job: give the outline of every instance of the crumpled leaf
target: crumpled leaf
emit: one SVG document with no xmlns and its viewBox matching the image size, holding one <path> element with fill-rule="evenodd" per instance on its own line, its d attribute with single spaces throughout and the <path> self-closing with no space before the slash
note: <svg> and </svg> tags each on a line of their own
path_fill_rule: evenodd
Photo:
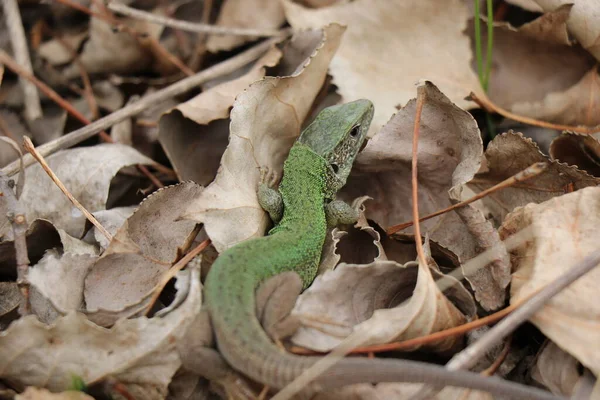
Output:
<svg viewBox="0 0 600 400">
<path fill-rule="evenodd" d="M 480 134 L 475 121 L 472 116 L 454 104 L 431 83 L 426 82 L 426 100 L 422 111 L 418 155 L 419 187 L 419 213 L 424 216 L 450 205 L 448 190 L 452 187 L 462 185 L 470 180 L 479 168 L 483 149 Z M 366 194 L 374 200 L 367 202 L 367 217 L 384 227 L 412 220 L 411 197 L 411 150 L 416 100 L 412 100 L 392 118 L 388 124 L 372 139 L 358 156 L 348 184 L 340 194 L 340 198 L 349 199 Z M 431 240 L 453 252 L 464 262 L 476 255 L 475 243 L 467 228 L 454 212 L 445 214 L 421 223 L 422 234 L 428 233 Z M 412 229 L 404 231 L 412 235 Z"/>
<path fill-rule="evenodd" d="M 595 66 L 584 75 L 578 82 L 566 90 L 561 92 L 548 93 L 540 102 L 517 102 L 512 105 L 511 110 L 518 114 L 546 121 L 576 126 L 578 125 L 595 126 L 600 124 L 600 117 L 595 110 L 596 105 L 600 102 L 600 78 L 597 66 Z"/>
<path fill-rule="evenodd" d="M 77 311 L 83 308 L 83 291 L 84 279 L 93 263 L 97 260 L 97 256 L 66 253 L 60 255 L 55 251 L 48 251 L 42 259 L 34 266 L 29 268 L 28 278 L 32 288 L 31 307 L 34 314 L 44 323 L 51 323 L 58 317 L 64 315 L 69 311 Z"/>
<path fill-rule="evenodd" d="M 482 212 L 470 204 L 454 210 L 461 219 L 476 242 L 478 252 L 489 250 L 494 251 L 493 261 L 486 266 L 475 271 L 467 271 L 463 270 L 463 274 L 475 292 L 476 300 L 487 310 L 494 310 L 503 306 L 505 302 L 505 290 L 510 283 L 511 275 L 511 264 L 506 248 L 500 239 L 498 233 L 490 221 L 485 218 Z M 462 186 L 453 188 L 449 191 L 451 202 L 455 204 L 461 201 Z"/>
<path fill-rule="evenodd" d="M 517 207 L 533 202 L 540 203 L 567 192 L 580 189 L 589 186 L 595 186 L 600 183 L 600 179 L 595 178 L 576 168 L 550 159 L 541 153 L 537 145 L 530 139 L 524 138 L 522 134 L 510 131 L 495 137 L 493 141 L 489 143 L 485 155 L 489 171 L 478 175 L 475 179 L 468 183 L 468 186 L 477 192 L 488 188 L 504 180 L 537 162 L 548 162 L 548 166 L 541 174 L 521 184 L 512 186 L 491 194 L 481 200 L 499 226 L 506 215 Z"/>
<path fill-rule="evenodd" d="M 501 237 L 504 238 L 528 226 L 533 228 L 533 238 L 510 252 L 514 270 L 511 288 L 511 303 L 517 302 L 558 277 L 590 253 L 598 248 L 598 231 L 600 211 L 600 187 L 590 187 L 550 199 L 540 204 L 531 204 L 517 209 L 508 215 L 500 230 Z M 600 340 L 600 294 L 595 284 L 600 278 L 600 269 L 596 268 L 558 294 L 530 319 L 544 334 L 564 350 L 571 354 L 598 376 L 600 372 L 600 352 L 589 350 L 595 349 Z"/>
<path fill-rule="evenodd" d="M 311 58 L 307 60 L 303 69 L 288 77 L 268 77 L 251 85 L 248 89 L 237 97 L 231 115 L 231 129 L 228 147 L 223 155 L 217 177 L 189 207 L 182 217 L 204 223 L 204 227 L 214 246 L 220 252 L 241 241 L 262 235 L 270 222 L 268 217 L 258 204 L 256 191 L 260 177 L 260 167 L 264 167 L 281 175 L 282 165 L 295 139 L 300 133 L 301 125 L 309 111 L 310 107 L 324 80 L 329 63 L 338 46 L 344 28 L 333 23 L 320 31 L 313 31 L 306 34 L 324 37 Z"/>
<path fill-rule="evenodd" d="M 560 5 L 569 4 L 574 4 L 567 22 L 569 30 L 581 45 L 585 49 L 598 60 L 600 60 L 600 21 L 597 17 L 600 12 L 600 4 L 595 0 L 533 0 L 546 12 L 552 11 Z"/>
<path fill-rule="evenodd" d="M 551 158 L 577 167 L 596 177 L 600 177 L 600 143 L 598 139 L 600 134 L 587 135 L 570 132 L 563 132 L 563 134 L 555 139 L 551 142 L 549 151 Z"/>
<path fill-rule="evenodd" d="M 125 31 L 115 31 L 111 25 L 99 18 L 90 18 L 89 39 L 85 44 L 78 58 L 88 74 L 113 73 L 124 73 L 129 74 L 146 69 L 152 64 L 153 56 L 149 48 L 145 47 L 140 39 Z M 118 18 L 124 23 L 139 32 L 143 32 L 154 39 L 159 38 L 165 26 L 158 24 L 154 24 L 137 19 L 129 18 Z M 62 71 L 66 79 L 72 79 L 80 75 L 80 69 L 76 63 L 72 63 Z M 92 9 L 98 12 L 98 8 L 93 5 Z"/>
<path fill-rule="evenodd" d="M 593 66 L 595 61 L 586 51 L 577 46 L 573 46 L 568 36 L 566 25 L 570 12 L 571 6 L 564 6 L 558 9 L 543 15 L 519 28 L 515 28 L 508 24 L 494 24 L 494 48 L 492 54 L 492 68 L 488 88 L 488 96 L 498 105 L 514 112 L 525 112 L 523 105 L 541 103 L 551 93 L 559 94 L 568 90 L 578 83 Z M 474 38 L 474 28 L 472 22 L 468 28 L 469 37 Z M 487 39 L 487 29 L 482 28 L 482 40 L 484 44 Z M 582 105 L 586 104 L 587 97 L 577 99 Z M 475 52 L 475 42 L 472 38 L 471 45 Z"/>
<path fill-rule="evenodd" d="M 403 265 L 390 261 L 377 261 L 367 265 L 341 264 L 333 271 L 328 271 L 317 277 L 310 287 L 300 296 L 292 313 L 303 321 L 303 325 L 291 339 L 295 344 L 319 351 L 325 351 L 333 348 L 354 331 L 368 332 L 369 336 L 363 344 L 375 344 L 418 337 L 466 322 L 465 314 L 470 318 L 475 315 L 475 306 L 471 296 L 453 277 L 443 277 L 454 283 L 447 293 L 451 301 L 442 295 L 435 281 L 443 276 L 434 269 Z M 462 344 L 462 338 L 450 338 L 424 346 L 431 350 L 444 353 Z"/>
<path fill-rule="evenodd" d="M 90 212 L 101 210 L 105 208 L 110 182 L 119 170 L 126 166 L 137 164 L 153 164 L 153 161 L 139 153 L 131 147 L 117 144 L 102 144 L 94 146 L 62 150 L 47 158 L 47 163 L 75 198 Z M 24 204 L 28 220 L 32 221 L 38 218 L 46 219 L 53 223 L 56 227 L 64 230 L 70 235 L 76 237 L 82 236 L 86 218 L 66 197 L 56 186 L 39 165 L 35 164 L 26 169 L 27 180 L 20 201 Z M 11 241 L 12 231 L 4 226 L 3 234 Z"/>
<path fill-rule="evenodd" d="M 196 222 L 188 220 L 177 220 L 183 209 L 193 200 L 201 195 L 203 188 L 192 182 L 186 182 L 181 184 L 160 189 L 144 200 L 136 212 L 132 214 L 118 231 L 107 249 L 90 270 L 86 278 L 84 295 L 88 310 L 100 309 L 118 311 L 140 302 L 156 285 L 165 271 L 181 257 L 183 248 L 188 247 L 197 234 Z"/>
<path fill-rule="evenodd" d="M 116 235 L 118 230 L 133 213 L 138 208 L 133 206 L 127 207 L 117 207 L 106 210 L 102 210 L 93 213 L 94 216 L 98 221 L 112 236 Z M 99 230 L 88 221 L 85 226 L 90 226 L 91 224 L 90 230 L 84 239 L 90 242 L 94 240 L 104 249 L 108 248 L 109 242 L 108 238 L 98 231 Z"/>
<path fill-rule="evenodd" d="M 330 72 L 344 102 L 365 98 L 371 99 L 375 106 L 375 113 L 371 129 L 372 133 L 379 130 L 396 110 L 396 106 L 405 104 L 414 97 L 414 84 L 423 78 L 435 82 L 448 97 L 460 107 L 467 108 L 474 106 L 464 98 L 471 92 L 482 93 L 479 82 L 470 65 L 472 56 L 468 38 L 463 32 L 467 24 L 469 13 L 464 1 L 456 0 L 444 2 L 444 12 L 439 12 L 439 2 L 434 0 L 358 0 L 318 9 L 307 9 L 289 0 L 283 2 L 287 21 L 295 28 L 314 28 L 330 22 L 337 22 L 349 26 L 337 56 L 332 60 Z"/>
<path fill-rule="evenodd" d="M 93 400 L 94 398 L 84 392 L 72 390 L 66 391 L 59 393 L 53 393 L 45 389 L 41 389 L 33 387 L 28 387 L 24 392 L 15 396 L 15 400 Z"/>
<path fill-rule="evenodd" d="M 55 38 L 49 40 L 41 44 L 37 50 L 37 54 L 44 59 L 50 64 L 54 66 L 65 64 L 73 60 L 73 58 L 76 53 L 74 50 L 78 49 L 82 42 L 88 37 L 88 31 L 83 31 L 79 32 L 68 33 L 61 35 L 60 40 Z M 67 42 L 68 47 L 63 44 L 62 42 Z"/>
<path fill-rule="evenodd" d="M 18 310 L 21 299 L 21 295 L 16 282 L 0 282 L 0 331 L 4 330 L 13 320 L 18 318 Z"/>
<path fill-rule="evenodd" d="M 263 30 L 276 29 L 284 23 L 285 19 L 282 7 L 279 1 L 265 0 L 226 0 L 221 7 L 220 13 L 215 25 L 220 26 L 240 28 L 254 28 Z M 257 39 L 253 37 L 230 35 L 211 35 L 207 41 L 206 45 L 209 51 L 214 52 L 225 50 L 229 50 L 242 44 Z"/>
<path fill-rule="evenodd" d="M 179 105 L 160 119 L 159 140 L 176 172 L 180 180 L 190 180 L 206 186 L 214 179 L 220 159 L 227 144 L 227 137 L 229 129 L 229 111 L 236 97 L 253 82 L 265 77 L 266 67 L 275 65 L 281 56 L 281 51 L 274 46 L 260 59 L 256 61 L 250 70 L 240 77 L 213 87 L 186 102 Z"/>
<path fill-rule="evenodd" d="M 414 395 L 422 388 L 422 384 L 408 383 L 379 383 L 374 385 L 368 384 L 357 384 L 344 387 L 337 389 L 318 393 L 313 400 L 343 400 L 347 399 L 366 400 L 396 399 L 400 400 L 409 399 Z M 427 399 L 444 400 L 491 400 L 495 397 L 487 393 L 468 389 L 450 387 L 446 387 L 436 395 Z"/>
<path fill-rule="evenodd" d="M 572 356 L 558 347 L 554 342 L 548 341 L 538 355 L 537 360 L 532 371 L 532 375 L 533 379 L 548 388 L 552 393 L 565 396 L 570 397 L 574 394 L 574 389 L 580 379 L 579 366 L 579 362 Z"/>
<path fill-rule="evenodd" d="M 86 243 L 67 234 L 64 230 L 57 228 L 49 221 L 41 219 L 37 219 L 32 222 L 26 233 L 26 239 L 29 258 L 32 264 L 37 263 L 48 249 L 59 248 L 66 252 L 76 254 L 96 254 L 97 250 L 95 246 Z M 15 265 L 16 267 L 16 258 L 14 246 L 14 241 L 4 241 L 0 243 L 0 276 L 7 278 L 16 276 Z"/>
<path fill-rule="evenodd" d="M 53 325 L 47 326 L 38 321 L 35 316 L 26 316 L 13 323 L 8 330 L 0 333 L 0 377 L 15 386 L 36 386 L 55 391 L 67 390 L 71 384 L 72 374 L 78 374 L 88 386 L 111 377 L 122 383 L 132 396 L 139 399 L 163 399 L 167 394 L 167 388 L 172 376 L 181 365 L 177 350 L 177 344 L 200 309 L 201 298 L 199 270 L 194 270 L 178 274 L 178 288 L 189 287 L 189 293 L 184 303 L 172 312 L 162 318 L 142 318 L 118 321 L 112 329 L 101 328 L 91 323 L 82 314 L 72 313 L 57 319 Z"/>
</svg>

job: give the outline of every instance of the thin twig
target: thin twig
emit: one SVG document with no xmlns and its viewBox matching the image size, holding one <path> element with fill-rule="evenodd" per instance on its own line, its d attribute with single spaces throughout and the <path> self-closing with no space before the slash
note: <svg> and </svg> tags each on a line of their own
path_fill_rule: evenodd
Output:
<svg viewBox="0 0 600 400">
<path fill-rule="evenodd" d="M 480 358 L 485 355 L 488 349 L 498 343 L 514 331 L 516 328 L 529 319 L 537 312 L 553 297 L 558 294 L 576 280 L 596 267 L 600 264 L 600 248 L 588 255 L 582 260 L 577 263 L 534 295 L 506 318 L 496 325 L 486 333 L 477 341 L 459 353 L 453 356 L 446 368 L 455 370 L 458 369 L 468 369 L 475 365 Z"/>
<path fill-rule="evenodd" d="M 2 0 L 6 22 L 11 41 L 13 52 L 17 63 L 26 71 L 31 75 L 33 70 L 29 56 L 29 52 L 20 14 L 17 1 L 15 0 Z M 28 121 L 32 121 L 43 116 L 39 95 L 35 86 L 25 79 L 20 77 L 19 81 L 24 93 L 24 97 L 25 115 Z"/>
<path fill-rule="evenodd" d="M 206 239 L 201 243 L 189 252 L 167 271 L 163 275 L 159 283 L 155 286 L 153 295 L 147 306 L 145 314 L 146 316 L 152 308 L 168 282 L 183 268 L 195 257 L 202 252 L 205 248 L 211 244 L 210 239 Z"/>
<path fill-rule="evenodd" d="M 273 37 L 281 36 L 281 32 L 277 30 L 266 30 L 228 27 L 224 27 L 201 23 L 195 23 L 161 16 L 129 7 L 121 3 L 117 3 L 113 1 L 108 4 L 108 9 L 130 17 L 152 23 L 192 32 L 213 34 L 218 35 L 244 36 Z"/>
<path fill-rule="evenodd" d="M 574 126 L 558 124 L 542 121 L 527 117 L 518 115 L 508 111 L 498 106 L 492 102 L 485 96 L 480 97 L 473 92 L 471 92 L 467 99 L 475 102 L 486 111 L 496 113 L 506 118 L 530 125 L 557 130 L 563 130 L 585 134 L 591 134 L 596 132 L 600 132 L 600 126 L 591 127 L 579 126 Z"/>
<path fill-rule="evenodd" d="M 495 374 L 498 369 L 502 364 L 505 360 L 509 353 L 511 348 L 512 336 L 509 336 L 506 340 L 503 348 L 500 354 L 496 358 L 492 364 L 481 373 L 482 375 L 491 376 Z"/>
<path fill-rule="evenodd" d="M 99 222 L 68 190 L 51 169 L 41 154 L 37 151 L 29 138 L 25 135 L 24 140 L 24 147 L 39 163 L 52 180 L 71 202 L 74 206 L 78 208 L 95 227 L 110 241 L 112 241 L 112 236 Z"/>
<path fill-rule="evenodd" d="M 14 190 L 15 181 L 0 171 L 0 192 L 6 205 L 7 214 L 6 216 L 11 223 L 13 231 L 15 254 L 16 258 L 17 282 L 22 298 L 20 312 L 23 316 L 30 314 L 29 294 L 29 282 L 27 276 L 30 261 L 28 257 L 28 252 L 26 240 L 26 233 L 28 228 L 24 206 L 19 202 Z"/>
<path fill-rule="evenodd" d="M 544 162 L 539 162 L 533 164 L 525 169 L 497 184 L 487 189 L 464 201 L 455 204 L 441 210 L 435 212 L 419 219 L 420 222 L 430 219 L 458 208 L 462 207 L 478 200 L 494 192 L 514 185 L 527 180 L 538 175 L 547 168 L 548 164 Z M 412 220 L 386 228 L 386 233 L 390 235 L 414 225 Z"/>
<path fill-rule="evenodd" d="M 419 219 L 418 202 L 418 173 L 417 169 L 419 129 L 421 120 L 422 111 L 426 96 L 425 85 L 420 85 L 417 89 L 417 97 L 415 117 L 413 130 L 412 149 L 412 168 L 411 172 L 412 190 L 412 208 L 413 220 L 418 221 Z M 423 268 L 427 268 L 428 264 L 426 260 L 423 248 L 420 229 L 420 225 L 417 221 L 414 228 L 415 241 L 419 262 Z"/>
<path fill-rule="evenodd" d="M 100 131 L 109 127 L 125 119 L 133 116 L 145 110 L 150 106 L 186 92 L 209 80 L 228 74 L 253 61 L 259 57 L 281 38 L 274 38 L 263 42 L 227 60 L 213 66 L 190 77 L 185 78 L 167 87 L 143 97 L 138 101 L 116 111 L 88 125 L 38 147 L 37 151 L 44 156 L 50 155 L 59 150 L 73 146 L 91 137 Z M 12 162 L 1 170 L 9 176 L 17 172 L 18 162 Z M 31 165 L 35 160 L 27 155 L 24 158 L 25 166 Z"/>
<path fill-rule="evenodd" d="M 25 70 L 13 59 L 5 52 L 0 49 L 0 62 L 6 66 L 21 77 L 31 82 L 52 100 L 55 102 L 76 119 L 85 124 L 90 124 L 91 122 L 68 102 L 62 98 L 59 94 L 43 82 L 38 79 L 32 74 Z M 111 141 L 110 137 L 107 133 L 102 131 L 100 133 L 104 140 Z"/>
</svg>

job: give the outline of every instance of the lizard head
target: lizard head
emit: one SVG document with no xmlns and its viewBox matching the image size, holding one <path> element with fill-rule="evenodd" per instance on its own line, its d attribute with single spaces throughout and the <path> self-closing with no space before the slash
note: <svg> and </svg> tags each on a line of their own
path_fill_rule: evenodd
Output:
<svg viewBox="0 0 600 400">
<path fill-rule="evenodd" d="M 322 110 L 316 118 L 301 134 L 298 141 L 309 147 L 328 162 L 327 189 L 333 194 L 345 184 L 351 170 L 354 161 L 358 153 L 366 143 L 367 134 L 374 112 L 374 106 L 370 100 L 361 99 L 348 103 L 329 107 Z"/>
</svg>

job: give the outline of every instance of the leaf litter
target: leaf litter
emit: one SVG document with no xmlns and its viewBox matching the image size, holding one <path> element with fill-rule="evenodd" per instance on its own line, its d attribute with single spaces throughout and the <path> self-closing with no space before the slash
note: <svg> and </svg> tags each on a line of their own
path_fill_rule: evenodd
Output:
<svg viewBox="0 0 600 400">
<path fill-rule="evenodd" d="M 89 389 L 117 397 L 159 399 L 216 395 L 243 398 L 259 391 L 237 373 L 207 380 L 181 365 L 184 359 L 215 343 L 202 303 L 201 282 L 216 254 L 244 240 L 264 235 L 272 223 L 257 202 L 256 189 L 263 169 L 281 179 L 283 160 L 302 129 L 324 106 L 368 97 L 377 110 L 368 141 L 339 197 L 362 208 L 358 224 L 332 229 L 323 249 L 319 276 L 298 299 L 293 312 L 302 325 L 285 343 L 291 352 L 329 352 L 355 332 L 369 332 L 360 351 L 364 353 L 403 349 L 393 355 L 440 363 L 476 341 L 486 330 L 460 330 L 495 311 L 522 301 L 598 248 L 598 136 L 565 131 L 553 141 L 547 156 L 534 141 L 517 132 L 491 131 L 490 122 L 467 96 L 471 91 L 534 123 L 592 127 L 599 124 L 596 113 L 600 22 L 596 2 L 510 1 L 541 14 L 533 16 L 495 1 L 495 17 L 479 34 L 484 43 L 491 22 L 494 42 L 487 93 L 478 79 L 473 8 L 458 0 L 447 3 L 443 12 L 436 1 L 224 1 L 221 5 L 206 1 L 200 7 L 145 5 L 146 12 L 164 17 L 185 15 L 187 21 L 263 31 L 289 26 L 292 35 L 227 72 L 212 74 L 186 96 L 168 97 L 111 130 L 115 145 L 91 140 L 79 146 L 59 144 L 46 155 L 50 167 L 71 193 L 108 231 L 105 236 L 70 202 L 37 164 L 26 167 L 24 192 L 17 201 L 28 222 L 25 231 L 15 228 L 13 196 L 1 196 L 0 278 L 0 390 L 23 399 L 90 398 L 72 386 L 76 377 Z M 215 65 L 257 41 L 256 35 L 190 33 L 142 18 L 121 16 L 96 3 L 89 10 L 52 7 L 49 12 L 59 23 L 49 29 L 44 15 L 23 14 L 30 32 L 34 74 L 51 85 L 77 109 L 92 119 L 90 95 L 104 116 L 134 105 L 140 93 L 151 93 L 209 65 Z M 553 298 L 501 347 L 490 348 L 474 370 L 542 387 L 564 396 L 600 392 L 594 380 L 600 371 L 596 277 L 595 269 Z M 27 121 L 28 94 L 21 91 L 14 75 L 4 76 L 0 88 L 0 131 L 18 142 L 33 131 L 36 144 L 53 143 L 75 125 L 60 108 L 43 99 L 44 116 L 38 121 Z M 358 384 L 318 394 L 317 399 L 413 398 L 423 385 L 404 383 Z M 462 207 L 420 223 L 422 238 L 415 238 L 414 228 L 391 228 L 412 220 L 411 159 L 417 157 L 419 215 L 424 216 L 457 203 Z M 547 165 L 541 173 L 464 206 L 461 202 L 514 176 L 536 162 Z M 206 240 L 213 243 L 187 266 L 154 302 L 161 281 L 184 255 Z M 418 152 L 411 154 L 418 81 L 425 91 Z M 444 388 L 435 398 L 490 399 L 490 394 L 461 388 Z M 529 227 L 533 235 L 517 245 L 505 245 L 510 236 Z M 484 252 L 489 258 L 475 272 L 461 268 Z M 424 240 L 426 265 L 417 263 L 416 240 Z M 1 157 L 4 166 L 15 160 L 13 153 Z M 91 18 L 67 19 L 83 11 Z M 156 180 L 146 179 L 145 165 Z M 90 80 L 91 93 L 81 88 Z"/>
</svg>

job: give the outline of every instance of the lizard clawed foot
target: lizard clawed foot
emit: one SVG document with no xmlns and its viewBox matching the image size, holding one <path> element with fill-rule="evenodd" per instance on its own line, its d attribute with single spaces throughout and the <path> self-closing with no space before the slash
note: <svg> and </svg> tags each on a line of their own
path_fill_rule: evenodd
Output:
<svg viewBox="0 0 600 400">
<path fill-rule="evenodd" d="M 276 185 L 279 179 L 277 172 L 276 172 L 267 166 L 261 166 L 260 168 L 259 166 L 260 172 L 260 179 L 259 184 L 261 185 L 265 185 L 270 188 L 274 188 Z"/>
</svg>

